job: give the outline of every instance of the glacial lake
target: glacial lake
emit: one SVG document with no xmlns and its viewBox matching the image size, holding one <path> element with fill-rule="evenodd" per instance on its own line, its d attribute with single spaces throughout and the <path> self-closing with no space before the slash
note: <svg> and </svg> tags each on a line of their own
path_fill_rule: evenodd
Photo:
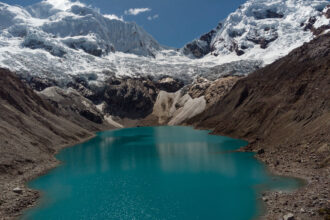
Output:
<svg viewBox="0 0 330 220">
<path fill-rule="evenodd" d="M 208 135 L 209 131 L 195 130 L 189 127 L 140 127 L 102 132 L 98 133 L 96 137 L 84 143 L 62 150 L 56 157 L 62 161 L 62 165 L 29 183 L 30 187 L 42 191 L 42 196 L 37 206 L 28 210 L 21 219 L 71 219 L 86 219 L 143 220 L 147 219 L 158 220 L 174 219 L 179 220 L 207 219 L 246 220 L 252 219 L 261 214 L 263 209 L 260 200 L 262 190 L 280 190 L 284 191 L 293 190 L 300 186 L 300 181 L 295 179 L 273 176 L 267 171 L 265 166 L 254 158 L 253 153 L 239 152 L 233 151 L 246 145 L 245 141 L 220 136 Z"/>
</svg>

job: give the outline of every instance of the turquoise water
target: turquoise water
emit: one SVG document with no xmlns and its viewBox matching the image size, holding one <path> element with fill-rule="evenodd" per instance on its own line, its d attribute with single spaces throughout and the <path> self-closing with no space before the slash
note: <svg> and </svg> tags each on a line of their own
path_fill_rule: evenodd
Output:
<svg viewBox="0 0 330 220">
<path fill-rule="evenodd" d="M 176 219 L 180 220 L 205 219 L 243 220 L 252 219 L 262 211 L 258 199 L 262 190 L 274 189 L 279 190 L 293 190 L 300 184 L 299 180 L 272 176 L 267 172 L 263 164 L 254 159 L 252 153 L 232 152 L 248 143 L 244 141 L 218 136 L 209 135 L 207 131 L 201 131 L 186 127 L 142 127 L 102 132 L 98 133 L 97 137 L 87 142 L 71 148 L 64 149 L 57 157 L 64 164 L 45 175 L 31 182 L 28 186 L 42 191 L 43 195 L 38 206 L 27 211 L 23 219 L 117 219 L 151 219 L 155 220 Z"/>
</svg>

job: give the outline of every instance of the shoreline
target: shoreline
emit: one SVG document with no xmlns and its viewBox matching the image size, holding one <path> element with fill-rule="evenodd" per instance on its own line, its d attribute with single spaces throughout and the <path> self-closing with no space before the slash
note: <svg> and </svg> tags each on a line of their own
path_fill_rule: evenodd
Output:
<svg viewBox="0 0 330 220">
<path fill-rule="evenodd" d="M 66 148 L 70 148 L 88 141 L 96 137 L 97 136 L 96 134 L 97 132 L 93 133 L 92 133 L 90 137 L 87 137 L 80 140 L 76 143 L 72 145 L 73 144 L 67 144 L 59 147 L 53 155 L 54 159 L 55 157 L 56 162 L 48 169 L 36 176 L 32 176 L 31 179 L 27 180 L 24 184 L 24 187 L 27 189 L 34 190 L 32 191 L 37 191 L 38 195 L 38 197 L 31 205 L 31 206 L 24 208 L 17 217 L 22 217 L 23 214 L 28 210 L 37 206 L 40 201 L 39 202 L 39 198 L 42 196 L 42 192 L 38 190 L 30 188 L 28 185 L 29 182 L 42 176 L 45 175 L 52 170 L 62 165 L 62 161 L 58 160 L 56 157 L 56 155 L 60 153 L 60 151 L 61 151 Z"/>
<path fill-rule="evenodd" d="M 267 161 L 267 157 L 272 156 L 270 155 L 261 156 L 256 154 L 255 158 L 262 162 L 270 173 L 274 175 L 291 178 L 296 178 L 303 181 L 303 185 L 292 192 L 268 191 L 262 193 L 262 199 L 267 211 L 260 219 L 277 219 L 286 215 L 291 214 L 297 219 L 323 219 L 323 217 L 319 215 L 318 210 L 315 210 L 317 201 L 325 201 L 325 206 L 329 205 L 327 185 L 329 185 L 327 176 L 322 175 L 322 171 L 318 171 L 314 169 L 307 169 L 294 165 L 294 163 L 286 162 L 281 161 L 283 165 L 279 168 L 270 165 Z"/>
<path fill-rule="evenodd" d="M 265 191 L 260 193 L 261 198 L 257 198 L 261 202 L 265 209 L 265 212 L 257 216 L 257 219 L 277 219 L 291 213 L 295 216 L 295 219 L 306 219 L 304 218 L 300 218 L 299 216 L 307 214 L 312 218 L 308 219 L 320 219 L 317 213 L 308 211 L 308 207 L 302 196 L 311 191 L 309 186 L 314 182 L 315 183 L 314 178 L 320 179 L 323 176 L 316 172 L 312 176 L 309 169 L 302 170 L 294 166 L 288 162 L 283 162 L 283 165 L 290 168 L 283 171 L 282 166 L 273 166 L 266 160 L 271 156 L 267 151 L 262 154 L 255 154 L 254 157 L 258 160 L 263 163 L 269 173 L 273 175 L 291 178 L 296 178 L 303 181 L 305 184 L 292 192 L 270 191 Z M 36 206 L 41 195 L 40 191 L 28 188 L 28 182 L 41 176 L 61 165 L 61 161 L 56 159 L 56 155 L 62 150 L 66 148 L 72 147 L 90 140 L 95 137 L 97 132 L 91 133 L 88 137 L 83 138 L 76 142 L 66 144 L 57 148 L 55 152 L 52 155 L 50 161 L 46 162 L 39 162 L 37 169 L 32 169 L 27 172 L 23 176 L 19 176 L 6 184 L 9 192 L 16 187 L 20 187 L 24 191 L 20 194 L 14 193 L 17 197 L 12 199 L 14 199 L 19 201 L 20 206 L 15 208 L 13 213 L 5 219 L 19 219 L 27 210 Z M 236 151 L 249 152 L 256 152 L 254 148 L 256 144 L 259 146 L 258 142 L 251 144 L 251 140 L 245 140 L 249 143 Z M 292 206 L 288 205 L 299 199 L 304 204 L 299 206 L 295 204 Z M 198 128 L 190 126 L 198 130 L 206 130 L 211 131 L 209 135 L 222 135 L 213 133 L 211 129 Z M 318 187 L 314 184 L 312 192 L 323 185 L 321 183 Z"/>
<path fill-rule="evenodd" d="M 1 182 L 4 182 L 4 186 L 5 190 L 3 197 L 7 197 L 5 198 L 0 198 L 0 206 L 2 200 L 6 199 L 6 207 L 3 209 L 9 209 L 10 215 L 6 216 L 0 212 L 0 219 L 6 220 L 9 219 L 17 219 L 21 217 L 27 210 L 36 206 L 41 195 L 40 191 L 28 187 L 28 182 L 41 176 L 47 174 L 47 173 L 61 165 L 61 161 L 56 158 L 56 155 L 62 150 L 66 148 L 72 147 L 90 140 L 96 137 L 96 132 L 91 134 L 86 137 L 74 142 L 69 143 L 58 147 L 53 154 L 52 154 L 47 162 L 43 161 L 38 162 L 34 169 L 30 169 L 25 173 L 23 175 L 4 177 L 4 179 L 0 179 Z M 13 188 L 19 187 L 22 191 L 21 193 L 17 193 L 13 192 Z"/>
<path fill-rule="evenodd" d="M 313 169 L 300 166 L 296 163 L 292 161 L 290 157 L 283 158 L 279 164 L 280 165 L 275 165 L 269 162 L 270 158 L 274 159 L 274 155 L 267 151 L 261 154 L 256 153 L 259 147 L 259 143 L 257 142 L 252 144 L 250 143 L 245 147 L 241 148 L 242 151 L 249 152 L 255 152 L 254 158 L 263 163 L 269 173 L 276 176 L 298 179 L 302 181 L 302 186 L 299 187 L 291 192 L 273 191 L 265 191 L 261 193 L 261 198 L 259 198 L 265 207 L 266 212 L 257 218 L 262 220 L 275 219 L 284 219 L 284 216 L 293 215 L 295 220 L 314 219 L 326 219 L 326 213 L 324 216 L 320 216 L 315 205 L 318 200 L 324 201 L 327 200 L 324 204 L 329 207 L 328 193 L 327 186 L 329 186 L 329 178 L 321 173 L 327 173 L 327 171 L 321 170 L 314 168 Z M 323 196 L 317 196 L 318 193 L 324 196 L 319 198 Z M 258 145 L 257 149 L 255 145 Z M 245 149 L 250 148 L 252 149 Z"/>
<path fill-rule="evenodd" d="M 278 219 L 282 220 L 285 215 L 292 214 L 295 220 L 315 220 L 326 219 L 330 217 L 326 209 L 322 216 L 318 213 L 322 210 L 316 207 L 319 206 L 325 207 L 324 209 L 330 208 L 330 190 L 330 167 L 327 167 L 320 169 L 312 163 L 308 156 L 303 154 L 303 159 L 297 159 L 297 153 L 292 150 L 289 152 L 285 149 L 273 149 L 274 145 L 269 144 L 265 141 L 254 141 L 253 139 L 245 138 L 241 138 L 236 136 L 215 132 L 211 129 L 206 127 L 198 127 L 188 124 L 184 124 L 199 130 L 209 130 L 211 135 L 218 135 L 241 139 L 247 141 L 249 144 L 237 150 L 243 152 L 252 152 L 257 153 L 253 156 L 262 163 L 270 174 L 277 176 L 301 179 L 304 183 L 304 185 L 291 192 L 273 191 L 265 191 L 261 193 L 261 198 L 259 198 L 267 211 L 256 218 L 261 220 Z M 258 150 L 265 149 L 263 153 L 258 154 Z M 265 146 L 268 145 L 268 148 L 260 148 L 260 146 Z M 274 150 L 278 151 L 275 154 Z"/>
</svg>

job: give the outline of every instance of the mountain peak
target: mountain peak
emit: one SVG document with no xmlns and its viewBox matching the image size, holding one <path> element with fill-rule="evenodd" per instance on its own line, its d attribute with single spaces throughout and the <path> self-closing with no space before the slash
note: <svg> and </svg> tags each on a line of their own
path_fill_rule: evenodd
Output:
<svg viewBox="0 0 330 220">
<path fill-rule="evenodd" d="M 110 51 L 117 51 L 145 56 L 153 56 L 157 51 L 162 49 L 158 42 L 144 30 L 135 23 L 131 22 L 126 22 L 102 14 L 97 10 L 78 1 L 62 0 L 46 0 L 24 8 L 15 6 L 5 5 L 0 8 L 0 27 L 1 32 L 11 39 L 17 37 L 23 38 L 23 44 L 20 45 L 32 49 L 43 49 L 47 51 L 55 51 L 54 47 L 66 50 L 59 54 L 68 54 L 70 49 L 77 50 L 81 49 L 85 52 L 92 55 L 99 56 L 107 55 Z M 32 41 L 27 43 L 32 37 Z M 49 52 L 53 55 L 55 53 Z"/>
<path fill-rule="evenodd" d="M 311 18 L 315 24 L 322 20 L 322 25 L 329 26 L 329 19 L 325 19 L 323 11 L 329 3 L 328 0 L 249 0 L 242 5 L 234 12 L 229 15 L 223 22 L 221 28 L 215 29 L 206 35 L 209 37 L 205 41 L 205 35 L 188 44 L 183 48 L 183 52 L 188 55 L 199 58 L 208 55 L 226 57 L 231 56 L 234 60 L 238 55 L 242 59 L 254 59 L 263 60 L 268 64 L 285 55 L 293 49 L 309 41 L 313 38 L 313 31 L 307 27 Z"/>
</svg>

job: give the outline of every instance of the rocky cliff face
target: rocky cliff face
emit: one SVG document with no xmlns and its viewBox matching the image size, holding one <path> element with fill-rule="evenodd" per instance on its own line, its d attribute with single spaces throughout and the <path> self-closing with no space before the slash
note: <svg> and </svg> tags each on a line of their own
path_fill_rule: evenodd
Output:
<svg viewBox="0 0 330 220">
<path fill-rule="evenodd" d="M 330 34 L 325 34 L 293 51 L 287 56 L 264 68 L 259 70 L 245 78 L 239 80 L 226 95 L 203 113 L 187 122 L 202 128 L 213 129 L 213 133 L 226 135 L 246 139 L 250 141 L 249 149 L 260 153 L 259 158 L 269 165 L 271 169 L 282 175 L 302 176 L 309 179 L 309 186 L 292 195 L 279 196 L 275 193 L 269 195 L 268 201 L 269 215 L 270 219 L 282 217 L 280 212 L 273 207 L 285 208 L 303 219 L 319 219 L 323 217 L 317 213 L 327 207 L 327 203 L 322 202 L 329 194 L 327 187 L 330 159 L 330 123 L 330 102 L 329 98 L 330 90 L 330 71 L 329 67 L 330 55 Z M 300 207 L 309 211 L 300 212 Z M 317 202 L 310 198 L 316 198 Z"/>
<path fill-rule="evenodd" d="M 185 45 L 182 51 L 186 55 L 193 55 L 193 57 L 200 58 L 204 57 L 206 55 L 214 50 L 211 45 L 212 41 L 216 34 L 222 27 L 222 23 L 219 23 L 217 27 L 209 32 L 203 35 L 198 39 L 196 39 L 193 41 Z"/>
<path fill-rule="evenodd" d="M 77 120 L 82 117 L 92 122 L 97 124 L 101 124 L 105 122 L 103 113 L 88 99 L 84 97 L 77 91 L 71 88 L 66 90 L 56 87 L 49 87 L 42 91 L 37 93 L 41 97 L 46 100 L 50 102 L 54 108 L 63 112 L 63 113 L 67 113 L 67 118 L 76 118 Z M 88 129 L 88 126 L 82 126 Z"/>
<path fill-rule="evenodd" d="M 156 98 L 158 90 L 152 81 L 148 79 L 129 79 L 113 79 L 109 80 L 104 95 L 105 107 L 104 111 L 110 114 L 115 116 L 133 118 L 133 119 L 146 117 L 151 111 Z"/>
<path fill-rule="evenodd" d="M 193 82 L 174 92 L 168 91 L 160 91 L 157 96 L 157 98 L 153 106 L 152 113 L 138 123 L 145 125 L 179 125 L 188 120 L 206 111 L 211 106 L 225 95 L 227 94 L 240 77 L 224 77 L 213 81 L 202 78 L 198 78 Z M 169 81 L 172 85 L 174 80 L 166 80 Z"/>
<path fill-rule="evenodd" d="M 212 106 L 224 96 L 227 94 L 240 78 L 244 78 L 243 77 L 235 76 L 230 76 L 228 77 L 223 77 L 218 79 L 214 81 L 210 81 L 203 78 L 198 78 L 195 82 L 188 86 L 189 90 L 188 89 L 188 94 L 193 98 L 197 98 L 203 96 L 204 96 L 205 99 L 207 104 L 207 108 L 211 107 Z"/>
<path fill-rule="evenodd" d="M 69 88 L 81 95 L 80 99 L 85 98 L 92 102 L 93 104 L 98 106 L 102 114 L 121 118 L 138 119 L 142 119 L 151 113 L 155 102 L 159 92 L 162 91 L 175 92 L 182 88 L 185 84 L 181 81 L 170 77 L 164 77 L 158 80 L 150 77 L 141 77 L 137 78 L 127 77 L 120 78 L 114 77 L 110 77 L 101 87 L 90 85 L 87 81 L 78 79 L 73 82 L 68 84 Z"/>
</svg>

